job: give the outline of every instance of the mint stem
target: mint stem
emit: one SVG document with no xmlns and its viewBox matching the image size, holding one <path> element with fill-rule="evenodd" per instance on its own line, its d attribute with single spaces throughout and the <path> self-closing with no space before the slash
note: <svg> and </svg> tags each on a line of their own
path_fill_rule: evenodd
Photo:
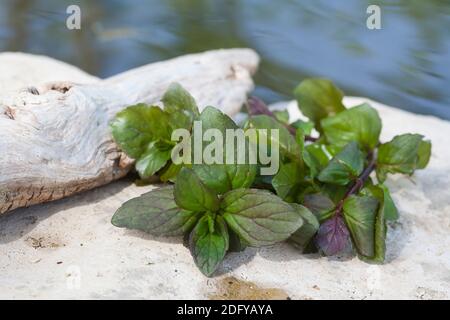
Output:
<svg viewBox="0 0 450 320">
<path fill-rule="evenodd" d="M 266 115 L 273 118 L 283 125 L 287 128 L 291 135 L 296 136 L 296 128 L 295 128 L 288 124 L 282 122 L 278 120 L 273 112 L 269 110 L 267 106 L 262 100 L 258 98 L 253 96 L 248 99 L 246 105 L 248 112 L 250 116 L 261 115 Z M 318 140 L 319 139 L 308 135 L 305 135 L 305 141 L 314 142 Z"/>
<path fill-rule="evenodd" d="M 342 214 L 344 202 L 352 195 L 357 194 L 360 192 L 368 178 L 369 178 L 371 173 L 372 173 L 376 166 L 376 159 L 375 154 L 372 150 L 367 157 L 368 161 L 368 165 L 364 169 L 363 171 L 358 177 L 352 184 L 347 191 L 344 196 L 342 200 L 340 200 L 336 208 L 335 212 L 338 216 Z"/>
</svg>

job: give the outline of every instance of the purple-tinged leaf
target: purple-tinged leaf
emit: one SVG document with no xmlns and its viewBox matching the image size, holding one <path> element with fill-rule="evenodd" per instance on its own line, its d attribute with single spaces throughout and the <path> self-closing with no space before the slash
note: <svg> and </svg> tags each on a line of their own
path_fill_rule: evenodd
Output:
<svg viewBox="0 0 450 320">
<path fill-rule="evenodd" d="M 349 241 L 349 232 L 342 217 L 340 215 L 336 215 L 324 222 L 319 228 L 318 233 L 316 239 L 316 243 L 319 248 L 323 251 L 325 255 L 329 256 L 337 254 L 345 248 Z"/>
<path fill-rule="evenodd" d="M 293 127 L 284 121 L 280 121 L 279 117 L 273 112 L 269 110 L 268 106 L 260 99 L 256 97 L 250 97 L 247 101 L 247 109 L 250 117 L 260 115 L 265 115 L 270 117 L 274 119 L 281 124 L 288 130 L 291 135 L 295 136 L 296 134 L 297 129 Z M 308 137 L 304 137 L 308 140 L 311 141 L 315 141 L 315 138 L 311 138 L 309 135 Z"/>
<path fill-rule="evenodd" d="M 267 115 L 271 117 L 276 118 L 274 113 L 270 111 L 265 103 L 260 99 L 256 97 L 250 97 L 247 102 L 248 113 L 252 116 L 259 115 L 264 114 L 262 115 Z"/>
</svg>

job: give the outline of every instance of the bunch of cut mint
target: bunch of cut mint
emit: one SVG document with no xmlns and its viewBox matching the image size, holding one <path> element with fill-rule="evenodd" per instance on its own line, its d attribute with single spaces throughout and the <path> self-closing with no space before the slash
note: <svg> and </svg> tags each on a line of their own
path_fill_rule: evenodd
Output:
<svg viewBox="0 0 450 320">
<path fill-rule="evenodd" d="M 301 112 L 310 120 L 290 123 L 287 111 L 270 111 L 260 99 L 250 98 L 247 104 L 249 117 L 243 129 L 277 129 L 279 133 L 276 141 L 258 131 L 258 139 L 279 146 L 279 171 L 271 176 L 261 176 L 258 171 L 260 164 L 198 164 L 186 165 L 173 163 L 171 156 L 178 143 L 170 139 L 175 128 L 183 128 L 195 135 L 194 121 L 199 120 L 203 129 L 215 128 L 224 134 L 226 129 L 238 129 L 234 121 L 213 107 L 207 107 L 200 113 L 193 98 L 180 85 L 172 85 L 163 97 L 164 111 L 156 106 L 138 105 L 129 107 L 118 114 L 111 124 L 113 136 L 118 145 L 131 157 L 136 159 L 136 169 L 143 179 L 157 174 L 163 182 L 171 181 L 176 183 L 153 190 L 123 204 L 111 219 L 115 226 L 141 230 L 156 236 L 185 236 L 196 265 L 206 275 L 210 277 L 218 267 L 228 251 L 241 251 L 247 246 L 260 247 L 287 240 L 304 253 L 320 252 L 325 255 L 336 255 L 351 246 L 363 261 L 381 263 L 385 257 L 386 220 L 398 220 L 398 212 L 387 188 L 384 184 L 388 174 L 400 173 L 412 175 L 416 169 L 425 169 L 431 154 L 431 143 L 418 134 L 402 134 L 385 143 L 379 141 L 382 125 L 378 112 L 367 103 L 348 108 L 343 105 L 343 93 L 326 79 L 306 79 L 294 91 Z"/>
</svg>

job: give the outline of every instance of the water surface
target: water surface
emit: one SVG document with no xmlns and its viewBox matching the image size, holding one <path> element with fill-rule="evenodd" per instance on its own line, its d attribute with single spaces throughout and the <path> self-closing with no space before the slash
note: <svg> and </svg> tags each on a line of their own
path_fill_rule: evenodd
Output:
<svg viewBox="0 0 450 320">
<path fill-rule="evenodd" d="M 262 63 L 256 78 L 256 94 L 269 102 L 290 99 L 295 84 L 307 77 L 327 77 L 336 82 L 347 94 L 366 96 L 387 104 L 417 113 L 430 114 L 450 120 L 450 0 L 400 0 L 390 1 L 360 0 L 333 1 L 303 0 L 280 1 L 258 0 L 227 1 L 197 0 L 190 1 L 182 0 L 157 1 L 153 0 L 106 0 L 86 1 L 64 0 L 0 0 L 0 51 L 22 51 L 47 55 L 76 65 L 97 76 L 106 77 L 137 66 L 183 54 L 217 48 L 248 47 L 255 49 L 262 56 Z M 71 4 L 78 4 L 82 11 L 82 31 L 71 31 L 66 28 L 66 7 Z M 366 25 L 366 10 L 369 4 L 378 4 L 381 8 L 381 30 L 369 30 Z"/>
</svg>

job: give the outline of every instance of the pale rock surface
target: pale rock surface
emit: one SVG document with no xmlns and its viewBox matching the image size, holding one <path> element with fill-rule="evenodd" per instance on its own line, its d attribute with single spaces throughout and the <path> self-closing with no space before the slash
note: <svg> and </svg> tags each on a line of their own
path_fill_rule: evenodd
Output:
<svg viewBox="0 0 450 320">
<path fill-rule="evenodd" d="M 264 292 L 272 292 L 264 288 L 277 288 L 293 299 L 395 299 L 450 299 L 450 163 L 450 152 L 447 141 L 450 134 L 450 123 L 433 117 L 417 115 L 371 102 L 378 109 L 383 120 L 382 140 L 387 141 L 397 134 L 412 132 L 421 133 L 433 142 L 433 154 L 428 168 L 417 172 L 412 178 L 401 176 L 390 177 L 387 182 L 400 212 L 400 219 L 388 229 L 387 262 L 383 265 L 370 265 L 346 255 L 340 257 L 328 258 L 315 255 L 302 255 L 285 243 L 262 249 L 247 249 L 243 252 L 228 255 L 215 278 L 208 279 L 197 270 L 189 253 L 178 238 L 156 238 L 143 233 L 115 228 L 109 223 L 113 213 L 124 201 L 148 191 L 154 187 L 136 187 L 131 181 L 123 180 L 59 201 L 16 210 L 0 218 L 0 298 L 64 298 L 84 298 L 201 299 L 215 297 L 229 276 L 236 277 L 231 281 L 251 281 L 250 292 L 256 292 L 262 287 Z M 368 100 L 363 98 L 345 98 L 346 105 L 355 105 Z M 288 105 L 292 116 L 299 116 L 294 103 Z M 256 297 L 234 292 L 226 292 L 227 296 Z M 281 296 L 266 294 L 268 298 Z"/>
</svg>

